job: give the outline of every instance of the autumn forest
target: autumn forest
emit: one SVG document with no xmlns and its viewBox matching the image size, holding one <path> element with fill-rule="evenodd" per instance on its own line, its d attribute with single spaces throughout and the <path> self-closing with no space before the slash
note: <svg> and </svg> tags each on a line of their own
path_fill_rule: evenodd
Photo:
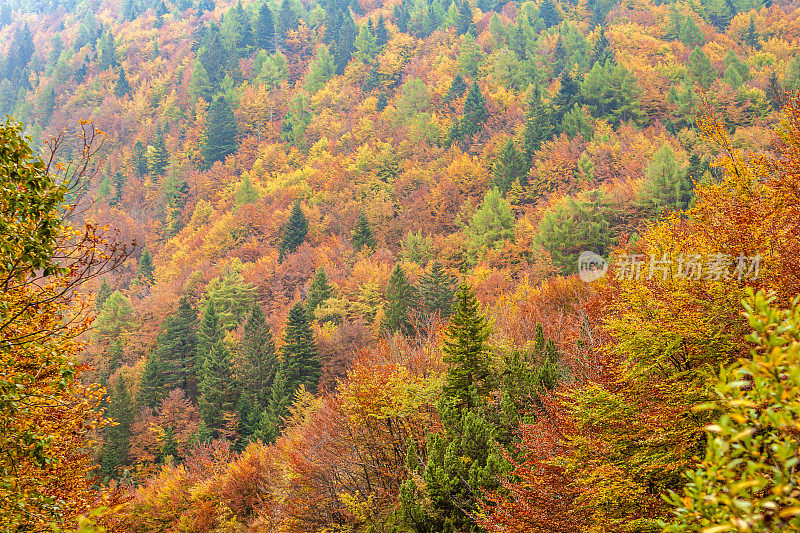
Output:
<svg viewBox="0 0 800 533">
<path fill-rule="evenodd" d="M 0 0 L 0 316 L 0 532 L 573 533 L 800 532 L 800 3 L 778 0 Z"/>
</svg>

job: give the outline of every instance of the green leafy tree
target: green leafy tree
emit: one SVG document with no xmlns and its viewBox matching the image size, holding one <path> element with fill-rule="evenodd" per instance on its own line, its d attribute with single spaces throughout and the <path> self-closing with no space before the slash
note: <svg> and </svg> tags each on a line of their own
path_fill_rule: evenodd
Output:
<svg viewBox="0 0 800 533">
<path fill-rule="evenodd" d="M 313 94 L 323 87 L 328 80 L 334 76 L 335 70 L 334 57 L 329 51 L 327 46 L 321 44 L 317 46 L 315 56 L 309 65 L 305 85 L 305 89 L 311 94 Z"/>
<path fill-rule="evenodd" d="M 257 201 L 260 195 L 259 190 L 253 183 L 248 173 L 244 173 L 240 182 L 237 186 L 234 195 L 234 202 L 239 206 L 251 204 Z"/>
<path fill-rule="evenodd" d="M 410 314 L 416 304 L 418 296 L 416 288 L 410 283 L 399 262 L 393 270 L 387 283 L 385 314 L 381 325 L 384 330 L 390 333 L 398 332 L 407 336 L 413 335 L 415 331 Z"/>
<path fill-rule="evenodd" d="M 667 499 L 675 508 L 676 519 L 663 530 L 667 533 L 729 531 L 771 532 L 800 530 L 800 495 L 796 489 L 799 481 L 796 466 L 800 450 L 800 439 L 795 429 L 800 415 L 800 301 L 796 298 L 789 309 L 781 310 L 775 307 L 776 299 L 761 292 L 755 294 L 750 290 L 744 301 L 745 315 L 754 332 L 746 338 L 755 345 L 750 356 L 721 371 L 715 391 L 716 402 L 702 405 L 700 409 L 718 409 L 720 413 L 715 423 L 705 427 L 708 434 L 704 458 L 697 469 L 686 471 L 687 483 L 681 494 L 671 493 Z"/>
<path fill-rule="evenodd" d="M 238 148 L 237 131 L 237 124 L 232 109 L 226 99 L 220 96 L 213 101 L 209 109 L 206 129 L 203 135 L 202 150 L 205 167 L 210 168 L 215 162 L 222 161 L 229 155 L 236 152 Z"/>
<path fill-rule="evenodd" d="M 750 79 L 749 66 L 741 60 L 737 54 L 732 50 L 725 57 L 724 62 L 726 73 L 731 68 L 735 69 L 739 76 L 744 82 Z"/>
<path fill-rule="evenodd" d="M 468 255 L 473 264 L 483 258 L 488 249 L 497 247 L 502 245 L 504 241 L 514 239 L 514 224 L 515 220 L 509 202 L 503 198 L 501 193 L 496 187 L 486 192 L 480 208 L 475 212 L 469 225 L 466 230 Z"/>
<path fill-rule="evenodd" d="M 701 47 L 696 46 L 689 57 L 689 71 L 692 78 L 695 82 L 706 88 L 710 86 L 718 77 L 718 73 L 712 64 L 710 60 Z"/>
<path fill-rule="evenodd" d="M 732 65 L 727 67 L 724 73 L 723 78 L 725 82 L 731 86 L 734 90 L 738 90 L 738 88 L 742 85 L 744 81 L 741 75 L 737 69 Z"/>
<path fill-rule="evenodd" d="M 352 243 L 353 247 L 357 252 L 365 249 L 370 250 L 374 250 L 376 246 L 375 239 L 370 225 L 366 215 L 362 212 L 360 212 L 356 224 L 356 226 L 352 233 Z"/>
<path fill-rule="evenodd" d="M 104 302 L 95 323 L 96 327 L 98 342 L 102 345 L 107 346 L 113 341 L 119 339 L 125 342 L 136 326 L 135 314 L 128 298 L 118 291 L 114 291 Z"/>
<path fill-rule="evenodd" d="M 192 72 L 192 76 L 189 88 L 189 93 L 193 101 L 194 100 L 201 98 L 209 102 L 211 102 L 214 90 L 213 86 L 209 77 L 208 73 L 203 65 L 199 60 L 195 60 Z"/>
<path fill-rule="evenodd" d="M 355 57 L 359 60 L 365 63 L 371 63 L 375 57 L 380 52 L 380 48 L 377 43 L 377 39 L 366 23 L 360 26 L 360 27 L 354 43 L 356 51 Z"/>
<path fill-rule="evenodd" d="M 335 295 L 332 288 L 329 284 L 324 270 L 321 266 L 317 271 L 310 288 L 306 301 L 306 311 L 309 321 L 313 321 L 315 316 L 315 310 Z"/>
<path fill-rule="evenodd" d="M 705 44 L 705 37 L 701 30 L 699 29 L 691 16 L 686 16 L 683 20 L 677 38 L 687 46 L 701 45 Z"/>
<path fill-rule="evenodd" d="M 595 63 L 587 75 L 581 87 L 581 96 L 592 115 L 598 118 L 609 120 L 613 124 L 618 124 L 622 121 L 640 121 L 643 117 L 639 99 L 640 90 L 634 77 L 628 70 L 612 61 L 607 61 L 603 63 Z"/>
<path fill-rule="evenodd" d="M 665 143 L 655 154 L 645 170 L 645 179 L 643 183 L 639 198 L 640 205 L 645 208 L 653 210 L 657 213 L 661 213 L 664 209 L 684 210 L 688 207 L 693 195 L 693 186 L 687 174 L 687 168 L 680 164 L 674 152 L 669 144 Z"/>
<path fill-rule="evenodd" d="M 294 205 L 291 213 L 284 228 L 283 236 L 279 248 L 279 261 L 281 261 L 289 254 L 293 253 L 304 240 L 308 232 L 308 221 L 300 206 L 299 201 L 295 201 Z"/>
<path fill-rule="evenodd" d="M 241 261 L 235 260 L 224 269 L 220 276 L 213 279 L 208 285 L 200 303 L 204 307 L 213 301 L 214 311 L 219 327 L 226 331 L 232 331 L 245 317 L 250 312 L 255 301 L 255 288 L 249 283 L 245 281 L 241 272 L 242 268 Z"/>
<path fill-rule="evenodd" d="M 565 275 L 577 272 L 577 263 L 579 254 L 584 251 L 591 251 L 602 256 L 607 254 L 611 245 L 611 228 L 610 224 L 611 212 L 610 203 L 605 194 L 596 189 L 575 197 L 566 197 L 546 212 L 539 223 L 537 240 L 550 254 L 553 261 Z"/>
</svg>

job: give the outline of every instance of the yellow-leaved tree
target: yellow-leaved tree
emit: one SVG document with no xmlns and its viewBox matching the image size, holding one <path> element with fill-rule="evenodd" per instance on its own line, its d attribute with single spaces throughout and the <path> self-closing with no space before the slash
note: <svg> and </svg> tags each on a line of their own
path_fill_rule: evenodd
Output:
<svg viewBox="0 0 800 533">
<path fill-rule="evenodd" d="M 105 422 L 98 408 L 103 389 L 82 383 L 78 377 L 83 369 L 73 358 L 82 345 L 78 338 L 91 323 L 77 289 L 82 282 L 115 266 L 127 254 L 125 249 L 107 244 L 97 233 L 98 227 L 86 223 L 77 231 L 65 221 L 80 201 L 75 187 L 90 174 L 90 162 L 97 149 L 100 132 L 88 124 L 82 124 L 77 138 L 80 157 L 71 165 L 56 164 L 56 152 L 67 140 L 63 135 L 49 141 L 49 164 L 33 153 L 22 133 L 22 125 L 9 120 L 0 125 L 0 530 L 5 531 L 43 531 L 74 526 L 78 515 L 97 505 L 97 491 L 93 489 L 92 436 Z"/>
</svg>

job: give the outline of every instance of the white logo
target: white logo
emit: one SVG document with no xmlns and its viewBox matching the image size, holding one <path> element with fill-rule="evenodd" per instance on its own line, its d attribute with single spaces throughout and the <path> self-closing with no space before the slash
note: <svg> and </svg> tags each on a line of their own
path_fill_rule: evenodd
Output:
<svg viewBox="0 0 800 533">
<path fill-rule="evenodd" d="M 602 256 L 590 251 L 583 251 L 578 258 L 578 274 L 581 280 L 588 283 L 604 277 L 609 267 L 607 262 Z"/>
</svg>

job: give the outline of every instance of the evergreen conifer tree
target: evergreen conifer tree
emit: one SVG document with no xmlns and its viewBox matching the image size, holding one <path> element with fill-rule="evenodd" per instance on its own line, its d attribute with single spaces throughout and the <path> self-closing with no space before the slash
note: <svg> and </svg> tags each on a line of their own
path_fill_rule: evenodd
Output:
<svg viewBox="0 0 800 533">
<path fill-rule="evenodd" d="M 242 391 L 246 391 L 248 396 L 252 399 L 258 412 L 268 408 L 271 397 L 272 385 L 278 365 L 272 332 L 260 305 L 256 303 L 244 325 L 242 337 L 236 353 L 237 365 L 237 378 Z"/>
<path fill-rule="evenodd" d="M 360 251 L 366 248 L 368 250 L 375 250 L 376 245 L 373 233 L 366 215 L 362 212 L 360 212 L 355 228 L 352 234 L 352 243 L 353 247 L 356 251 Z"/>
<path fill-rule="evenodd" d="M 399 332 L 407 336 L 413 335 L 415 330 L 410 315 L 416 303 L 418 297 L 416 288 L 410 283 L 399 262 L 391 272 L 386 291 L 386 302 L 385 315 L 381 325 L 383 329 L 391 333 Z"/>
<path fill-rule="evenodd" d="M 485 105 L 485 99 L 476 81 L 470 88 L 465 101 L 462 117 L 459 126 L 459 133 L 461 137 L 470 138 L 479 132 L 487 117 L 487 113 Z"/>
<path fill-rule="evenodd" d="M 133 165 L 135 170 L 137 174 L 142 175 L 146 174 L 148 171 L 148 163 L 146 155 L 146 149 L 144 145 L 141 141 L 137 141 L 134 145 L 133 152 Z"/>
<path fill-rule="evenodd" d="M 153 146 L 154 149 L 150 163 L 150 170 L 154 176 L 164 177 L 166 170 L 169 163 L 169 153 L 167 149 L 163 133 L 159 131 L 156 135 Z"/>
<path fill-rule="evenodd" d="M 181 388 L 191 400 L 198 401 L 198 382 L 201 364 L 198 355 L 197 313 L 187 296 L 182 296 L 177 311 L 166 319 L 156 339 L 156 344 L 147 361 L 143 375 L 140 389 L 143 403 L 151 407 L 156 407 L 168 394 L 172 389 Z"/>
<path fill-rule="evenodd" d="M 516 180 L 523 186 L 527 184 L 527 170 L 524 153 L 518 150 L 514 139 L 509 139 L 495 160 L 492 166 L 493 180 L 493 185 L 499 189 L 502 193 L 507 193 Z"/>
<path fill-rule="evenodd" d="M 320 376 L 321 365 L 318 358 L 317 349 L 310 326 L 305 309 L 302 304 L 298 302 L 291 309 L 288 316 L 284 335 L 283 358 L 283 369 L 286 381 L 287 390 L 292 392 L 302 385 L 311 392 L 315 392 Z"/>
<path fill-rule="evenodd" d="M 562 72 L 560 79 L 560 87 L 559 92 L 555 95 L 550 104 L 551 113 L 550 117 L 553 124 L 560 124 L 566 114 L 579 102 L 581 94 L 580 87 L 568 69 Z"/>
<path fill-rule="evenodd" d="M 115 41 L 113 35 L 109 32 L 105 32 L 99 41 L 99 68 L 104 71 L 118 65 L 116 54 Z"/>
<path fill-rule="evenodd" d="M 254 33 L 255 43 L 257 47 L 270 53 L 274 53 L 276 49 L 275 36 L 275 25 L 273 13 L 268 4 L 264 3 L 260 8 L 254 25 Z"/>
<path fill-rule="evenodd" d="M 700 46 L 696 46 L 689 57 L 689 68 L 692 78 L 703 87 L 709 87 L 714 81 L 718 77 L 718 73 L 707 56 Z"/>
<path fill-rule="evenodd" d="M 533 91 L 528 106 L 524 131 L 523 136 L 523 144 L 525 160 L 528 167 L 531 166 L 535 152 L 540 148 L 542 143 L 550 138 L 553 132 L 553 124 L 550 118 L 549 108 L 545 107 L 541 99 L 541 93 L 538 86 L 534 86 Z"/>
<path fill-rule="evenodd" d="M 271 442 L 277 437 L 283 425 L 283 421 L 289 413 L 288 408 L 291 405 L 293 397 L 293 390 L 289 388 L 287 381 L 287 370 L 285 361 L 281 361 L 273 381 L 271 392 L 269 407 L 262 415 L 259 420 L 259 424 L 254 432 L 254 436 L 261 439 L 266 442 Z"/>
<path fill-rule="evenodd" d="M 550 28 L 559 24 L 561 20 L 561 18 L 554 4 L 551 0 L 544 0 L 540 6 L 539 11 L 539 15 L 542 19 L 546 27 Z"/>
<path fill-rule="evenodd" d="M 754 50 L 758 49 L 760 44 L 760 37 L 757 31 L 754 20 L 754 15 L 751 15 L 749 23 L 744 35 L 744 44 Z"/>
<path fill-rule="evenodd" d="M 374 34 L 376 38 L 376 42 L 377 46 L 381 49 L 389 42 L 389 37 L 384 18 L 382 13 L 381 13 L 376 24 Z"/>
<path fill-rule="evenodd" d="M 283 0 L 280 5 L 278 16 L 278 25 L 277 23 L 278 38 L 281 43 L 285 43 L 288 31 L 298 29 L 299 19 L 291 4 L 291 0 Z"/>
<path fill-rule="evenodd" d="M 420 280 L 419 293 L 420 301 L 425 312 L 429 315 L 433 315 L 437 314 L 444 318 L 449 317 L 452 312 L 455 292 L 455 288 L 450 277 L 446 275 L 442 266 L 438 260 L 433 260 L 430 266 L 430 271 L 425 273 Z"/>
<path fill-rule="evenodd" d="M 160 379 L 165 385 L 166 393 L 175 388 L 183 389 L 187 397 L 193 401 L 197 401 L 198 395 L 198 375 L 200 370 L 198 360 L 197 311 L 191 304 L 189 297 L 184 295 L 180 300 L 177 311 L 166 320 L 156 341 L 155 357 L 160 361 L 162 375 Z"/>
<path fill-rule="evenodd" d="M 103 305 L 108 298 L 113 292 L 107 281 L 105 277 L 103 277 L 97 291 L 96 296 L 96 309 L 102 309 Z"/>
<path fill-rule="evenodd" d="M 207 126 L 203 138 L 202 151 L 206 168 L 210 168 L 216 161 L 222 161 L 229 155 L 235 152 L 238 148 L 237 133 L 237 124 L 232 110 L 226 99 L 220 96 L 209 107 Z"/>
<path fill-rule="evenodd" d="M 107 416 L 115 421 L 115 425 L 105 426 L 104 431 L 104 441 L 100 461 L 101 477 L 106 480 L 116 477 L 120 475 L 120 468 L 130 464 L 129 445 L 131 434 L 131 425 L 133 421 L 135 412 L 135 404 L 121 375 L 117 380 L 109 397 Z"/>
<path fill-rule="evenodd" d="M 304 240 L 308 231 L 308 221 L 304 214 L 299 201 L 296 200 L 289 218 L 284 228 L 283 236 L 279 248 L 279 261 L 281 261 L 289 254 L 293 253 Z"/>
<path fill-rule="evenodd" d="M 131 87 L 127 78 L 123 67 L 120 67 L 117 80 L 115 86 L 114 93 L 117 98 L 121 98 L 124 96 L 129 95 L 131 91 Z"/>
<path fill-rule="evenodd" d="M 154 282 L 154 276 L 155 268 L 153 262 L 152 257 L 149 250 L 145 249 L 142 253 L 139 259 L 139 272 L 141 277 L 146 283 L 151 284 Z"/>
<path fill-rule="evenodd" d="M 222 339 L 218 339 L 212 346 L 204 361 L 201 374 L 199 407 L 202 418 L 208 428 L 218 433 L 224 426 L 224 413 L 235 411 L 238 403 L 238 391 L 232 373 L 232 358 L 229 350 Z"/>
<path fill-rule="evenodd" d="M 489 352 L 488 340 L 490 331 L 486 318 L 481 314 L 479 304 L 473 290 L 467 284 L 460 284 L 450 322 L 443 345 L 444 360 L 448 367 L 444 387 L 444 393 L 450 403 L 460 408 L 469 409 L 481 403 L 491 386 L 490 379 Z"/>
<path fill-rule="evenodd" d="M 223 330 L 220 324 L 213 300 L 209 300 L 203 309 L 203 312 L 198 339 L 198 362 L 201 367 L 204 361 L 214 344 L 223 337 Z"/>
<path fill-rule="evenodd" d="M 309 321 L 313 321 L 315 316 L 315 310 L 327 300 L 334 296 L 332 287 L 328 283 L 325 271 L 321 266 L 317 271 L 309 291 L 306 301 L 306 311 Z"/>
<path fill-rule="evenodd" d="M 482 530 L 473 522 L 483 490 L 494 490 L 499 484 L 499 477 L 509 470 L 497 440 L 501 432 L 491 419 L 494 415 L 489 411 L 486 397 L 490 389 L 489 349 L 487 343 L 489 328 L 484 317 L 479 313 L 478 302 L 470 288 L 463 284 L 459 289 L 455 309 L 447 333 L 443 349 L 448 367 L 444 391 L 439 407 L 444 429 L 442 433 L 429 436 L 426 457 L 421 458 L 413 444 L 408 447 L 407 466 L 413 475 L 403 482 L 400 491 L 401 510 L 406 526 L 417 532 L 465 532 L 476 533 Z"/>
<path fill-rule="evenodd" d="M 202 98 L 208 102 L 211 102 L 213 93 L 213 87 L 208 73 L 202 63 L 198 60 L 195 60 L 192 72 L 192 77 L 189 88 L 189 93 L 194 101 L 198 98 Z"/>
<path fill-rule="evenodd" d="M 447 93 L 443 99 L 447 102 L 451 102 L 456 99 L 461 97 L 467 90 L 467 86 L 461 74 L 456 74 L 452 81 Z"/>
<path fill-rule="evenodd" d="M 469 0 L 456 0 L 456 4 L 458 11 L 458 18 L 456 24 L 456 30 L 458 35 L 463 35 L 467 33 L 475 33 L 475 26 L 473 20 L 473 14 L 472 7 L 469 2 Z"/>
</svg>

